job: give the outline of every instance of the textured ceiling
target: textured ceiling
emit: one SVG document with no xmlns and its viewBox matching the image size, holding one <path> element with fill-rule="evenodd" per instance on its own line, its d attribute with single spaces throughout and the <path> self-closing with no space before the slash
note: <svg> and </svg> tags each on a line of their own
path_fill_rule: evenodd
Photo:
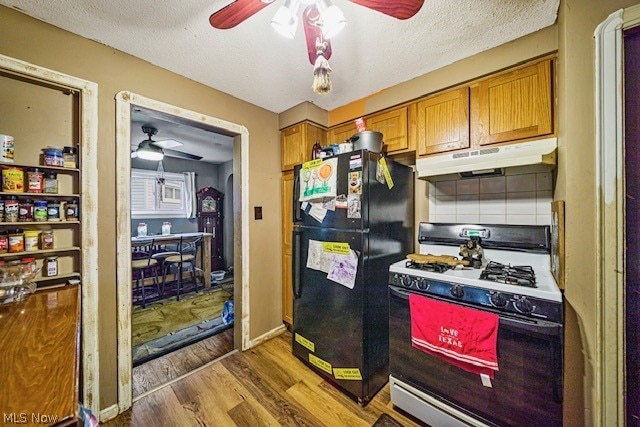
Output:
<svg viewBox="0 0 640 427">
<path fill-rule="evenodd" d="M 153 141 L 175 140 L 183 144 L 172 149 L 172 150 L 203 157 L 200 161 L 215 164 L 223 163 L 233 159 L 234 138 L 220 134 L 219 130 L 199 123 L 195 123 L 179 117 L 139 107 L 133 107 L 131 114 L 131 150 L 135 150 L 140 142 L 147 139 L 147 135 L 143 133 L 142 126 L 151 126 L 157 129 L 157 134 L 152 136 Z M 165 154 L 171 156 L 167 150 Z"/>
<path fill-rule="evenodd" d="M 324 109 L 330 110 L 477 53 L 552 25 L 556 19 L 559 0 L 426 0 L 421 10 L 412 18 L 402 21 L 345 0 L 333 0 L 343 11 L 347 19 L 347 27 L 331 41 L 333 53 L 329 61 L 332 68 L 333 91 L 325 95 L 314 94 L 311 88 L 313 68 L 307 57 L 303 29 L 299 28 L 293 41 L 275 33 L 268 23 L 284 0 L 278 0 L 236 27 L 228 30 L 213 29 L 208 23 L 209 15 L 232 2 L 225 0 L 55 0 L 0 0 L 0 3 L 69 31 L 105 44 L 274 112 L 279 113 L 304 101 L 309 101 Z"/>
</svg>

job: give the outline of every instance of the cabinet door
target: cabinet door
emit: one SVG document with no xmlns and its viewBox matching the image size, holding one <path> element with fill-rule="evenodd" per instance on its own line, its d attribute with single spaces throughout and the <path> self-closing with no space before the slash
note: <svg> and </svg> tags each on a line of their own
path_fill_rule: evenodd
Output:
<svg viewBox="0 0 640 427">
<path fill-rule="evenodd" d="M 326 131 L 325 129 L 310 123 L 303 123 L 303 133 L 305 141 L 303 150 L 302 155 L 302 162 L 312 160 L 312 149 L 315 143 L 319 142 L 321 146 L 326 146 Z"/>
<path fill-rule="evenodd" d="M 417 106 L 418 152 L 420 156 L 467 148 L 470 146 L 469 133 L 469 87 L 464 87 L 436 95 L 420 101 Z"/>
<path fill-rule="evenodd" d="M 282 169 L 283 171 L 292 170 L 295 165 L 301 163 L 303 160 L 303 151 L 306 146 L 304 139 L 304 131 L 303 124 L 300 124 L 281 130 L 281 153 Z"/>
<path fill-rule="evenodd" d="M 285 323 L 292 324 L 293 320 L 293 304 L 292 281 L 292 229 L 293 231 L 292 203 L 294 184 L 294 175 L 292 170 L 283 174 L 281 183 L 282 227 L 282 285 L 282 318 Z"/>
<path fill-rule="evenodd" d="M 341 143 L 353 136 L 357 132 L 356 128 L 355 123 L 349 122 L 333 128 L 328 131 L 327 140 L 328 145 Z"/>
<path fill-rule="evenodd" d="M 386 146 L 386 152 L 391 153 L 395 151 L 404 150 L 408 148 L 407 117 L 407 107 L 403 107 L 371 116 L 366 119 L 367 129 L 370 130 L 382 132 L 384 136 L 384 142 Z"/>
<path fill-rule="evenodd" d="M 478 90 L 479 106 L 477 133 L 480 145 L 484 145 L 517 140 L 551 134 L 553 130 L 551 68 L 552 60 L 546 60 L 539 63 L 492 77 L 479 82 Z"/>
</svg>

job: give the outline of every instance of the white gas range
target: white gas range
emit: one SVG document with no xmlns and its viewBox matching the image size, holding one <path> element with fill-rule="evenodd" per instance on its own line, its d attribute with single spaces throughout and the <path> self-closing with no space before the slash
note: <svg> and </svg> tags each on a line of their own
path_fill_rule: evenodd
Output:
<svg viewBox="0 0 640 427">
<path fill-rule="evenodd" d="M 524 226 L 422 223 L 419 230 L 420 254 L 460 256 L 460 245 L 472 237 L 483 247 L 483 264 L 481 269 L 462 267 L 446 270 L 406 259 L 393 264 L 389 269 L 390 305 L 390 378 L 392 403 L 431 425 L 558 425 L 562 423 L 562 378 L 563 324 L 562 295 L 550 271 L 550 235 L 548 226 Z M 500 368 L 489 387 L 476 376 L 411 347 L 410 315 L 407 298 L 411 294 L 417 294 L 441 301 L 499 314 L 498 356 Z"/>
</svg>

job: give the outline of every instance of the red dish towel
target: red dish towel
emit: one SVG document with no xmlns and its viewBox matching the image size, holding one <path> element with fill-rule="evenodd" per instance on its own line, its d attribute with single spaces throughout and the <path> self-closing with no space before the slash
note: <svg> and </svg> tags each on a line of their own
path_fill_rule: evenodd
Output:
<svg viewBox="0 0 640 427">
<path fill-rule="evenodd" d="M 411 325 L 412 346 L 472 373 L 485 374 L 492 378 L 498 369 L 497 354 L 497 341 L 499 318 L 496 314 L 469 308 L 432 299 L 415 294 L 409 294 Z"/>
</svg>

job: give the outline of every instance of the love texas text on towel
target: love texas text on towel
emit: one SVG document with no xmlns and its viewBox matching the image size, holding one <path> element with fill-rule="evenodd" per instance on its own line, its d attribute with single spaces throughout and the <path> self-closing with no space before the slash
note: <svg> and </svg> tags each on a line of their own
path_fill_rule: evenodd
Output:
<svg viewBox="0 0 640 427">
<path fill-rule="evenodd" d="M 410 294 L 409 299 L 411 322 L 411 332 L 412 346 L 424 352 L 470 372 L 494 378 L 494 371 L 498 371 L 497 348 L 497 342 L 499 318 L 497 314 L 482 311 L 440 301 L 414 294 Z"/>
</svg>

